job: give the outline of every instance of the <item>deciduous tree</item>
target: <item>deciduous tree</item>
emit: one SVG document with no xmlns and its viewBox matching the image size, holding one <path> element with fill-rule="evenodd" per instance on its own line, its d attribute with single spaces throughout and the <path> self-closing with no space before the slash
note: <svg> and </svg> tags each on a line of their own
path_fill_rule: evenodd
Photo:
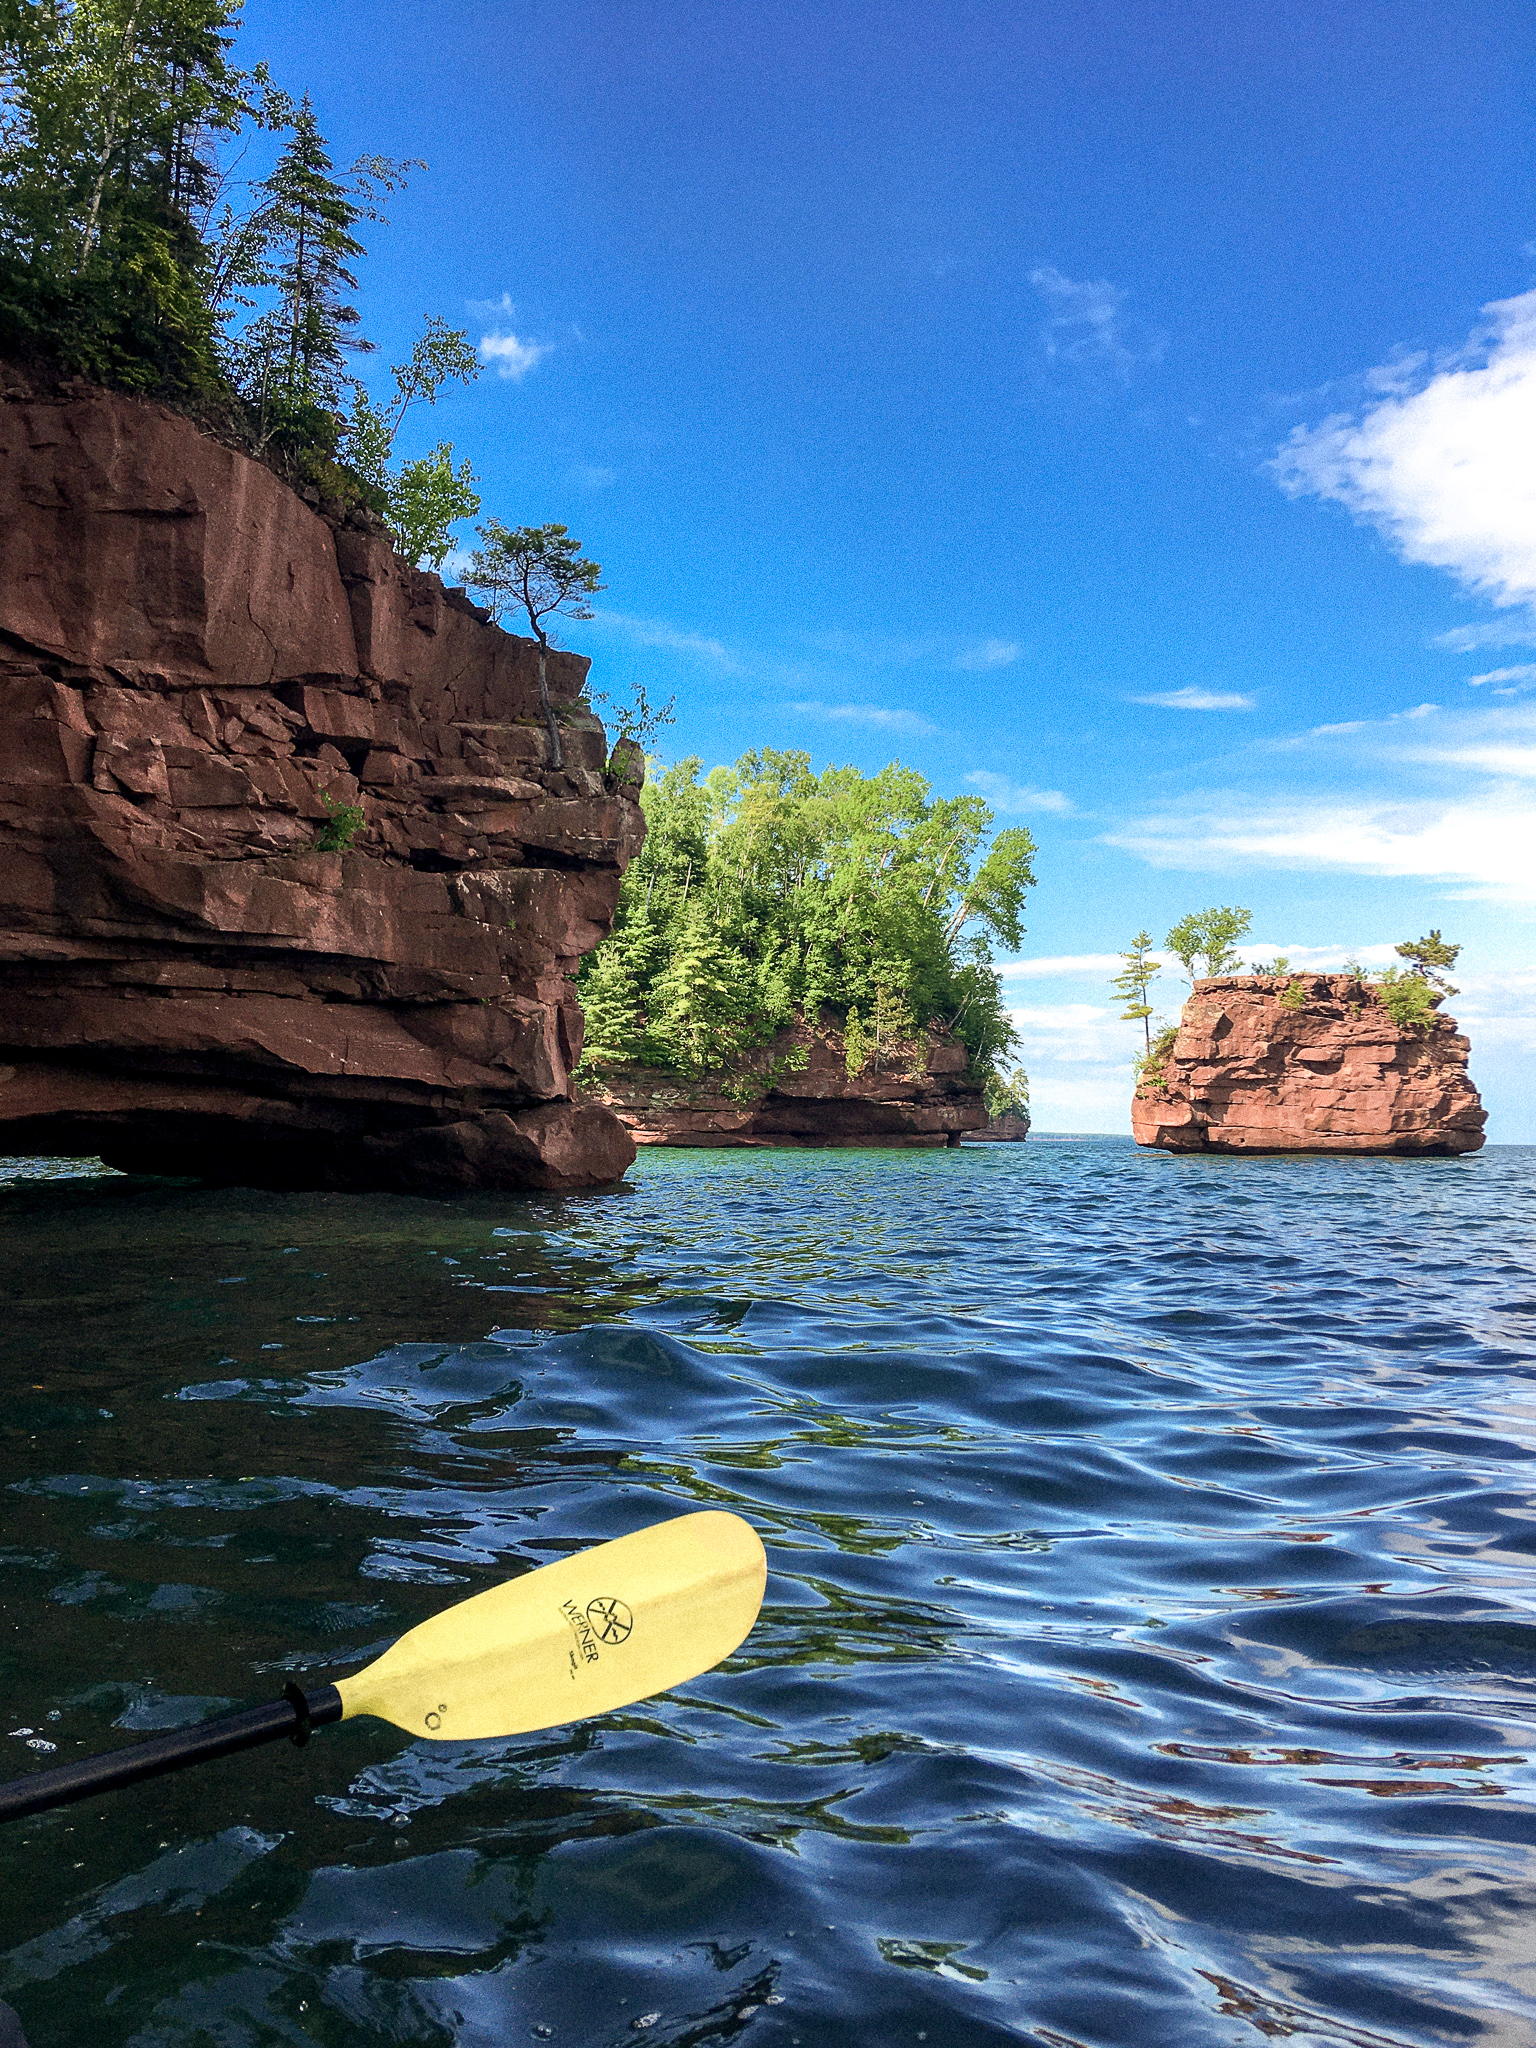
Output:
<svg viewBox="0 0 1536 2048">
<path fill-rule="evenodd" d="M 1167 948 L 1181 961 L 1192 983 L 1198 978 L 1210 978 L 1232 973 L 1241 964 L 1235 946 L 1249 932 L 1252 912 L 1242 908 L 1219 906 L 1189 914 L 1172 928 L 1165 941 Z M 1203 975 L 1197 972 L 1197 962 L 1204 959 Z"/>
</svg>

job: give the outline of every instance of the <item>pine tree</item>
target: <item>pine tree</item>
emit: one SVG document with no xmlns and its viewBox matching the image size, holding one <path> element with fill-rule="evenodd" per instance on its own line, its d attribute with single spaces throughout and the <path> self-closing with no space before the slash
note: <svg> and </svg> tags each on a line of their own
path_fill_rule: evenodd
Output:
<svg viewBox="0 0 1536 2048">
<path fill-rule="evenodd" d="M 307 95 L 294 115 L 292 137 L 262 189 L 266 202 L 267 282 L 279 293 L 280 307 L 262 323 L 257 344 L 263 356 L 258 401 L 261 439 L 299 440 L 334 445 L 347 354 L 371 347 L 355 332 L 361 316 L 345 297 L 358 286 L 351 265 L 365 250 L 352 231 L 367 212 L 344 180 L 337 179 Z"/>
<path fill-rule="evenodd" d="M 1428 935 L 1415 941 L 1398 944 L 1393 950 L 1411 963 L 1408 972 L 1417 976 L 1439 990 L 1442 996 L 1452 996 L 1459 992 L 1448 980 L 1443 970 L 1453 968 L 1462 949 L 1460 945 L 1447 944 L 1438 929 L 1433 929 Z"/>
<path fill-rule="evenodd" d="M 1126 1007 L 1119 1013 L 1125 1021 L 1143 1021 L 1147 1050 L 1150 1054 L 1150 1018 L 1154 1010 L 1148 998 L 1151 983 L 1161 972 L 1160 964 L 1151 956 L 1152 941 L 1149 933 L 1144 929 L 1134 937 L 1130 949 L 1120 955 L 1126 966 L 1111 984 Z"/>
<path fill-rule="evenodd" d="M 510 605 L 523 611 L 538 642 L 538 672 L 540 699 L 549 738 L 551 766 L 559 771 L 564 765 L 558 726 L 548 691 L 547 660 L 550 641 L 543 621 L 557 615 L 586 620 L 593 616 L 587 597 L 602 590 L 600 564 L 580 557 L 580 545 L 561 523 L 513 530 L 494 519 L 479 530 L 482 544 L 472 557 L 467 581 L 483 593 L 496 616 Z"/>
</svg>

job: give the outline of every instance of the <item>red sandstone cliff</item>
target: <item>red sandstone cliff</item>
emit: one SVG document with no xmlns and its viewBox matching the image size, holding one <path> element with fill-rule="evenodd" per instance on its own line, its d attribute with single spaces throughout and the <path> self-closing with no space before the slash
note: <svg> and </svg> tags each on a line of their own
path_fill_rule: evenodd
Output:
<svg viewBox="0 0 1536 2048">
<path fill-rule="evenodd" d="M 935 1031 L 923 1042 L 902 1048 L 897 1061 L 849 1075 L 842 1042 L 828 1020 L 816 1030 L 799 1020 L 754 1052 L 734 1075 L 707 1075 L 696 1082 L 641 1066 L 610 1066 L 582 1084 L 583 1098 L 612 1108 L 637 1143 L 695 1147 L 933 1147 L 959 1144 L 962 1135 L 988 1123 L 981 1090 L 969 1075 L 967 1050 Z"/>
<path fill-rule="evenodd" d="M 379 533 L 322 516 L 272 475 L 163 408 L 75 386 L 72 393 L 0 403 L 0 1151 L 103 1155 L 112 1165 L 270 1186 L 587 1186 L 616 1180 L 634 1157 L 630 1137 L 607 1110 L 572 1100 L 583 1023 L 570 976 L 608 928 L 622 871 L 644 832 L 632 785 L 604 778 L 605 735 L 580 698 L 587 662 L 557 654 L 549 667 L 568 765 L 548 768 L 532 644 L 502 632 L 463 597 L 402 563 Z M 325 795 L 364 807 L 365 826 L 347 852 L 313 851 Z"/>
<path fill-rule="evenodd" d="M 1468 1044 L 1449 1017 L 1433 1015 L 1422 1024 L 1399 1026 L 1367 985 L 1345 974 L 1291 977 L 1230 977 L 1197 982 L 1158 1081 L 1144 1076 L 1132 1102 L 1132 1128 L 1137 1144 L 1175 1151 L 1308 1152 L 1443 1155 L 1481 1148 L 1486 1115 L 1467 1073 Z M 1294 1008 L 1280 1001 L 1289 986 L 1304 998 Z"/>
</svg>

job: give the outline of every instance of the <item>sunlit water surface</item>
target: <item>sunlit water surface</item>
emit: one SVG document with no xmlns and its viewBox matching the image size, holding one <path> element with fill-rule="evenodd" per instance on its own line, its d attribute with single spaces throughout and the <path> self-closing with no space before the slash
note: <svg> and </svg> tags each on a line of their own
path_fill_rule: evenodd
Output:
<svg viewBox="0 0 1536 2048">
<path fill-rule="evenodd" d="M 253 1195 L 31 1167 L 0 1175 L 5 1419 L 0 1532 L 0 1759 L 13 1775 L 277 1693 L 288 1674 L 339 1676 L 441 1605 L 578 1548 L 706 1503 L 749 1516 L 771 1558 L 765 1614 L 740 1655 L 669 1698 L 541 1737 L 435 1746 L 365 1720 L 8 1828 L 0 1839 L 0 1983 L 38 2048 L 326 2043 L 904 2045 L 1529 2043 L 1536 2035 L 1536 1200 L 1536 1152 L 1503 1147 L 1464 1161 L 1177 1161 L 1106 1140 L 928 1154 L 650 1154 L 618 1197 L 438 1200 Z"/>
</svg>

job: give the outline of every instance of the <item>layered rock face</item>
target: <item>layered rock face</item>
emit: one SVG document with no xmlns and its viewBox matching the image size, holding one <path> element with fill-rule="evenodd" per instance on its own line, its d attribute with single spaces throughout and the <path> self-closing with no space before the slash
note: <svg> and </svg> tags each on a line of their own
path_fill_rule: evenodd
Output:
<svg viewBox="0 0 1536 2048">
<path fill-rule="evenodd" d="M 1481 1148 L 1486 1114 L 1466 1071 L 1469 1046 L 1450 1017 L 1435 1015 L 1422 1024 L 1399 1026 L 1367 985 L 1345 974 L 1292 977 L 1229 977 L 1197 983 L 1159 1081 L 1142 1080 L 1132 1103 L 1132 1131 L 1139 1145 L 1184 1152 L 1327 1152 L 1436 1155 L 1459 1154 Z M 1299 990 L 1302 1001 L 1281 1002 L 1288 989 Z"/>
<path fill-rule="evenodd" d="M 623 868 L 644 833 L 633 782 L 606 778 L 604 732 L 579 699 L 588 664 L 563 653 L 549 663 L 566 767 L 554 772 L 538 699 L 535 648 L 397 557 L 380 533 L 314 509 L 267 471 L 161 408 L 77 387 L 70 394 L 0 403 L 0 1151 L 100 1155 L 115 1166 L 273 1187 L 581 1187 L 614 1181 L 633 1159 L 633 1143 L 611 1113 L 572 1099 L 583 1022 L 570 976 L 608 929 Z M 363 809 L 363 825 L 345 851 L 315 851 L 330 799 Z"/>
<path fill-rule="evenodd" d="M 1028 1139 L 1031 1121 L 1028 1117 L 1010 1113 L 990 1119 L 981 1129 L 973 1132 L 966 1142 L 976 1143 L 987 1142 L 1022 1142 Z"/>
<path fill-rule="evenodd" d="M 988 1122 L 981 1091 L 969 1075 L 967 1050 L 934 1032 L 901 1063 L 849 1075 L 842 1041 L 828 1021 L 816 1029 L 797 1021 L 752 1055 L 737 1075 L 707 1077 L 695 1083 L 641 1066 L 607 1066 L 598 1079 L 583 1083 L 583 1097 L 611 1108 L 637 1144 L 706 1147 L 934 1147 L 958 1144 L 965 1132 L 978 1130 Z"/>
</svg>

